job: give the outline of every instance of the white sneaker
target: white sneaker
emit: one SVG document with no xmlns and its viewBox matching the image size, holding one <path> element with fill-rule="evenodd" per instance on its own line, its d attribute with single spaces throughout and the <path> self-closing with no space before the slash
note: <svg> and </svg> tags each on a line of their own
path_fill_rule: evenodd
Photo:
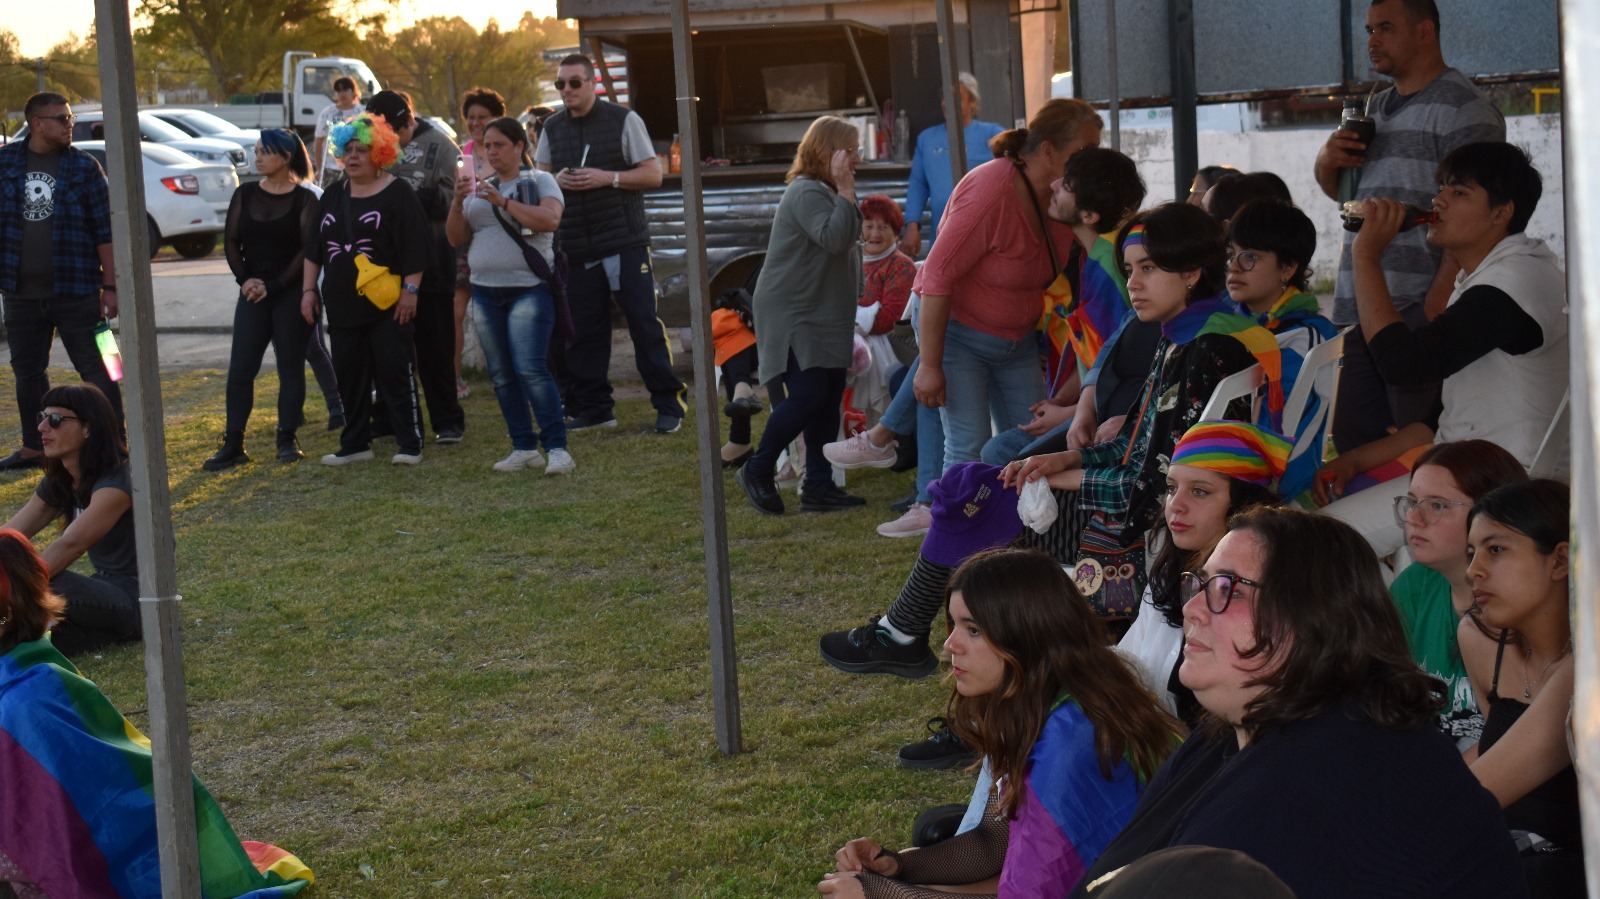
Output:
<svg viewBox="0 0 1600 899">
<path fill-rule="evenodd" d="M 575 461 L 567 450 L 563 448 L 550 450 L 544 471 L 545 475 L 562 475 L 572 473 L 576 467 Z"/>
<path fill-rule="evenodd" d="M 879 525 L 876 530 L 879 535 L 891 538 L 915 537 L 925 535 L 931 527 L 931 510 L 928 503 L 915 503 L 899 519 Z"/>
<path fill-rule="evenodd" d="M 322 456 L 320 460 L 322 464 L 330 466 L 340 466 L 363 461 L 369 461 L 374 459 L 374 453 L 369 449 L 348 454 L 332 453 Z"/>
<path fill-rule="evenodd" d="M 420 452 L 413 454 L 401 452 L 392 456 L 391 460 L 391 464 L 396 465 L 405 465 L 414 466 L 419 464 L 422 460 L 422 456 Z"/>
<path fill-rule="evenodd" d="M 887 446 L 879 447 L 872 443 L 866 432 L 862 432 L 845 440 L 828 443 L 823 448 L 823 454 L 830 463 L 847 470 L 866 467 L 887 468 L 893 465 L 896 459 L 896 441 L 891 440 Z"/>
<path fill-rule="evenodd" d="M 514 450 L 505 458 L 493 464 L 492 468 L 497 471 L 508 472 L 516 471 L 525 468 L 531 468 L 544 464 L 545 458 L 538 449 L 532 450 Z"/>
</svg>

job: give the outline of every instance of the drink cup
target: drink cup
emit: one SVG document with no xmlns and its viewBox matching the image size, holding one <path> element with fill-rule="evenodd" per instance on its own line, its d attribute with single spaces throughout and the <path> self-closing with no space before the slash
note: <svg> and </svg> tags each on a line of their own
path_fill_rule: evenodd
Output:
<svg viewBox="0 0 1600 899">
<path fill-rule="evenodd" d="M 1341 121 L 1341 129 L 1354 133 L 1363 144 L 1369 145 L 1375 136 L 1375 122 L 1369 117 L 1355 110 L 1347 110 Z M 1365 149 L 1355 152 L 1359 155 L 1365 156 Z"/>
</svg>

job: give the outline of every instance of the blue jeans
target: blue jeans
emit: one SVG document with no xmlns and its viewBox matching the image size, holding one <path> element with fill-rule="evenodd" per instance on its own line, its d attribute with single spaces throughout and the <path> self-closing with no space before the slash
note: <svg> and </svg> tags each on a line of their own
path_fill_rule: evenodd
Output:
<svg viewBox="0 0 1600 899">
<path fill-rule="evenodd" d="M 891 376 L 891 381 L 902 378 L 894 389 L 894 396 L 880 422 L 901 438 L 914 433 L 918 450 L 916 480 L 917 502 L 930 503 L 932 498 L 928 486 L 942 475 L 944 467 L 944 433 L 939 410 L 927 407 L 916 401 L 912 384 L 920 365 L 920 359 L 913 359 L 911 365 Z"/>
<path fill-rule="evenodd" d="M 984 333 L 952 321 L 947 325 L 944 358 L 946 405 L 940 410 L 945 432 L 944 468 L 963 462 L 979 460 L 984 444 L 996 433 L 1032 419 L 1031 406 L 1045 397 L 1037 342 L 1031 333 L 1022 340 L 1014 341 Z"/>
<path fill-rule="evenodd" d="M 538 450 L 542 438 L 544 450 L 564 449 L 568 443 L 560 392 L 548 363 L 549 347 L 556 319 L 554 299 L 547 285 L 524 287 L 493 287 L 471 284 L 471 294 L 475 309 L 475 322 L 495 393 L 515 450 Z M 536 420 L 540 431 L 533 431 Z"/>
<path fill-rule="evenodd" d="M 1042 436 L 1037 438 L 1018 427 L 1010 428 L 997 434 L 984 445 L 979 458 L 985 463 L 999 466 L 1034 455 L 1062 451 L 1054 445 L 1065 446 L 1065 435 L 1073 423 L 1070 418 Z"/>
</svg>

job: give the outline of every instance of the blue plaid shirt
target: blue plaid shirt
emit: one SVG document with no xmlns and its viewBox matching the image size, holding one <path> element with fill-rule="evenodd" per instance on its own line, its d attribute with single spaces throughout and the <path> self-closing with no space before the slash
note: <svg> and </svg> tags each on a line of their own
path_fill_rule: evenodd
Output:
<svg viewBox="0 0 1600 899">
<path fill-rule="evenodd" d="M 108 189 L 105 174 L 94 157 L 71 146 L 64 151 L 58 164 L 51 236 L 52 263 L 55 295 L 69 297 L 96 294 L 103 281 L 97 246 L 112 243 Z M 0 294 L 17 290 L 21 258 L 23 189 L 28 157 L 27 140 L 0 146 Z"/>
</svg>

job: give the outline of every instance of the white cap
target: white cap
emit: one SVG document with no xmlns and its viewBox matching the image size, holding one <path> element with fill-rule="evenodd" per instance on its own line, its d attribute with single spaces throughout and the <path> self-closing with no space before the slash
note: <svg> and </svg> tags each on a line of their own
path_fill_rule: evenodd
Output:
<svg viewBox="0 0 1600 899">
<path fill-rule="evenodd" d="M 965 88 L 975 101 L 981 100 L 978 82 L 974 75 L 968 72 L 961 72 L 958 76 L 958 80 L 961 86 Z"/>
</svg>

